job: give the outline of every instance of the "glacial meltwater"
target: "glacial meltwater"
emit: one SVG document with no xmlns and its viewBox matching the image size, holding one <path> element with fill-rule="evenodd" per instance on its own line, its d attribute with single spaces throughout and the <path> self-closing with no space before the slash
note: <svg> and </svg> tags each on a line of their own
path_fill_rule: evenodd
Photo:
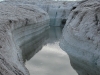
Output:
<svg viewBox="0 0 100 75">
<path fill-rule="evenodd" d="M 34 44 L 34 43 L 27 49 L 25 49 L 30 51 L 26 51 L 26 54 L 24 53 L 25 54 L 24 57 L 25 60 L 29 60 L 25 63 L 26 65 L 26 66 L 30 73 L 30 75 L 77 75 L 76 71 L 71 67 L 69 58 L 66 52 L 65 52 L 60 48 L 59 43 L 62 33 L 62 28 L 58 27 L 50 27 L 50 29 L 46 31 L 39 36 L 35 38 L 37 41 L 38 42 Z"/>
</svg>

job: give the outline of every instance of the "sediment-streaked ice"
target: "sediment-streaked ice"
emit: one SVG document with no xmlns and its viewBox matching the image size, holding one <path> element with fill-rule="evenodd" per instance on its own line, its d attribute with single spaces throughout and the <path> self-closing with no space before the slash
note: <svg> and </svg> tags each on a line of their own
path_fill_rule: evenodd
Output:
<svg viewBox="0 0 100 75">
<path fill-rule="evenodd" d="M 73 67 L 78 73 L 80 75 L 100 75 L 100 1 L 98 0 L 87 0 L 89 1 L 85 1 L 79 4 L 77 8 L 72 11 L 69 16 L 63 31 L 63 35 L 62 42 L 60 44 L 62 49 L 68 53 L 71 63 Z"/>
<path fill-rule="evenodd" d="M 7 2 L 1 2 L 0 5 L 0 75 L 29 75 L 29 73 L 27 69 L 26 69 L 22 58 L 22 54 L 21 54 L 23 49 L 20 47 L 24 44 L 30 40 L 34 37 L 39 35 L 43 32 L 48 29 L 49 25 L 49 17 L 47 13 L 41 9 L 34 5 L 27 4 L 23 4 L 23 3 L 18 5 L 18 4 L 15 5 L 11 3 Z M 28 47 L 27 44 L 26 46 Z"/>
</svg>

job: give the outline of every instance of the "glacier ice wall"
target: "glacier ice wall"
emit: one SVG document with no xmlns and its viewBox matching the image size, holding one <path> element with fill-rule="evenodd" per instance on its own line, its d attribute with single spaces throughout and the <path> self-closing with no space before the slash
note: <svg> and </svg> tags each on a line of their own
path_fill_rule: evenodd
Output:
<svg viewBox="0 0 100 75">
<path fill-rule="evenodd" d="M 55 1 L 50 1 L 52 2 L 48 1 L 50 2 L 44 2 L 41 4 L 37 3 L 37 5 L 47 12 L 49 14 L 50 18 L 50 25 L 55 26 L 64 26 L 68 17 L 70 13 L 74 6 L 74 9 L 78 4 L 78 2 L 72 2 L 68 1 L 70 2 L 66 1 L 57 2 Z"/>
<path fill-rule="evenodd" d="M 27 43 L 33 38 L 40 35 L 42 33 L 49 28 L 49 17 L 47 13 L 41 9 L 34 5 L 26 4 L 15 4 L 17 5 L 7 2 L 1 2 L 0 5 L 0 75 L 29 75 L 29 73 L 27 69 L 25 67 L 22 57 L 22 51 L 24 50 L 23 47 L 26 42 Z M 28 47 L 28 45 L 25 45 L 26 46 Z"/>
<path fill-rule="evenodd" d="M 98 0 L 93 1 L 95 0 L 89 0 L 84 2 L 83 2 L 78 5 L 78 7 L 71 12 L 69 16 L 66 24 L 63 31 L 63 36 L 62 40 L 60 44 L 61 48 L 68 53 L 70 60 L 71 64 L 75 70 L 76 70 L 79 75 L 100 75 L 100 1 Z"/>
<path fill-rule="evenodd" d="M 64 26 L 66 23 L 68 17 L 72 9 L 73 11 L 74 7 L 75 9 L 76 7 L 79 3 L 81 1 L 40 1 L 36 0 L 38 1 L 34 0 L 23 0 L 25 1 L 21 0 L 12 0 L 14 1 L 10 0 L 5 0 L 11 2 L 15 3 L 13 2 L 18 3 L 23 3 L 37 5 L 38 6 L 48 13 L 50 17 L 50 25 L 53 26 Z"/>
</svg>

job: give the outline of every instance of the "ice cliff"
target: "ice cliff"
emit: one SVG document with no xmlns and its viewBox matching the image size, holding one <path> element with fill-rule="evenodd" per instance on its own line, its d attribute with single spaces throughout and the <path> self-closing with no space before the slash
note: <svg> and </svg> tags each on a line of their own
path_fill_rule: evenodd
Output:
<svg viewBox="0 0 100 75">
<path fill-rule="evenodd" d="M 72 11 L 69 16 L 65 26 L 63 30 L 63 38 L 60 44 L 61 48 L 68 53 L 70 60 L 71 64 L 76 71 L 77 71 L 78 75 L 100 75 L 100 0 L 88 0 L 83 2 L 78 5 L 76 9 L 72 10 Z"/>
<path fill-rule="evenodd" d="M 22 53 L 24 50 L 26 46 L 30 51 L 30 47 L 31 43 L 32 45 L 34 44 L 32 41 L 30 44 L 30 42 L 32 39 L 35 43 L 38 42 L 40 39 L 41 38 L 42 38 L 46 35 L 42 35 L 44 36 L 40 37 L 39 36 L 40 34 L 41 36 L 43 32 L 48 29 L 49 25 L 49 18 L 48 14 L 41 9 L 34 5 L 19 3 L 21 4 L 16 4 L 16 5 L 11 3 L 5 2 L 1 2 L 0 5 L 0 75 L 29 75 L 28 71 L 25 67 L 22 57 Z M 41 43 L 37 43 L 37 47 L 40 47 Z M 34 53 L 36 53 L 38 49 L 33 49 L 34 51 Z M 35 38 L 37 37 L 37 35 L 39 38 Z M 34 40 L 35 39 L 35 42 Z"/>
</svg>

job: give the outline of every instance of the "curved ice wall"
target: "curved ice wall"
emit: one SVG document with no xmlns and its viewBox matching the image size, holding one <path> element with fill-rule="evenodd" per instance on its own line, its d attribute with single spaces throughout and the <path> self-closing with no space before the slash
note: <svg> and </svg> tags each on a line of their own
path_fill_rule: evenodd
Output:
<svg viewBox="0 0 100 75">
<path fill-rule="evenodd" d="M 22 57 L 22 51 L 24 51 L 24 47 L 30 47 L 29 45 L 33 42 L 29 43 L 32 39 L 35 40 L 34 38 L 40 35 L 44 32 L 49 28 L 49 18 L 48 14 L 41 9 L 36 6 L 28 4 L 22 4 L 24 3 L 18 4 L 16 4 L 16 5 L 12 3 L 5 2 L 1 2 L 0 5 L 0 75 L 29 75 L 29 73 L 27 69 L 25 67 Z M 41 37 L 36 39 L 39 41 L 39 39 L 43 37 L 44 35 Z M 33 49 L 35 54 L 37 51 L 34 49 Z M 39 47 L 38 43 L 37 46 Z"/>
<path fill-rule="evenodd" d="M 100 0 L 89 0 L 84 2 L 83 2 L 78 5 L 78 7 L 71 12 L 69 16 L 66 24 L 63 31 L 63 38 L 60 44 L 61 48 L 68 53 L 70 60 L 71 64 L 75 70 L 76 70 L 79 75 L 100 75 Z"/>
</svg>

